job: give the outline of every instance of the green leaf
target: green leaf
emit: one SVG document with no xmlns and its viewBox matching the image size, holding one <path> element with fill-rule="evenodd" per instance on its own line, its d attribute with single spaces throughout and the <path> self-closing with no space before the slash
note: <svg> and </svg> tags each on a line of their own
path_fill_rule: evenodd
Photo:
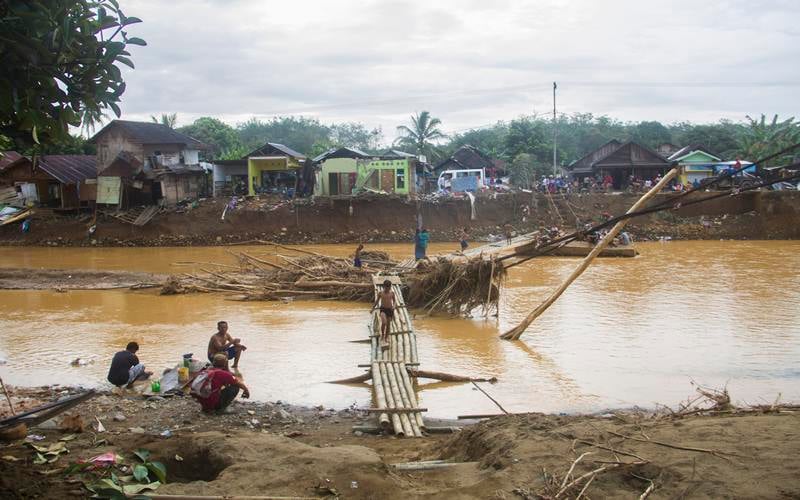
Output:
<svg viewBox="0 0 800 500">
<path fill-rule="evenodd" d="M 32 129 L 32 136 L 33 140 L 36 144 L 40 144 L 38 137 L 37 131 L 37 127 L 35 125 Z"/>
<path fill-rule="evenodd" d="M 140 482 L 149 482 L 148 477 L 149 474 L 148 469 L 145 465 L 138 464 L 134 466 L 133 475 L 136 480 Z"/>
<path fill-rule="evenodd" d="M 139 484 L 123 485 L 123 492 L 128 495 L 135 495 L 140 493 L 146 490 L 154 490 L 158 488 L 161 484 L 160 482 L 156 481 L 148 484 Z"/>
<path fill-rule="evenodd" d="M 148 450 L 142 449 L 136 449 L 138 450 L 134 451 L 134 455 L 139 458 L 142 462 L 147 462 L 151 454 Z"/>
<path fill-rule="evenodd" d="M 69 475 L 83 472 L 86 469 L 93 465 L 91 462 L 80 462 L 76 463 L 72 463 L 64 470 L 63 475 Z"/>
<path fill-rule="evenodd" d="M 111 107 L 115 114 L 118 118 L 121 116 L 121 111 L 117 104 L 113 102 L 108 102 L 109 106 Z"/>
<path fill-rule="evenodd" d="M 131 25 L 132 24 L 141 23 L 142 21 L 141 19 L 137 17 L 132 16 L 130 17 L 126 17 L 123 24 L 125 26 Z"/>
<path fill-rule="evenodd" d="M 154 473 L 159 482 L 166 483 L 166 467 L 160 462 L 154 461 L 156 462 L 148 462 L 145 464 L 150 471 Z"/>
<path fill-rule="evenodd" d="M 135 69 L 134 63 L 127 57 L 123 56 L 116 56 L 116 61 L 117 61 L 126 65 L 133 69 Z"/>
<path fill-rule="evenodd" d="M 143 46 L 147 45 L 146 41 L 140 38 L 136 37 L 132 37 L 127 39 L 127 44 Z"/>
<path fill-rule="evenodd" d="M 41 465 L 47 463 L 47 461 L 42 454 L 37 452 L 33 461 L 33 464 L 37 465 Z"/>
</svg>

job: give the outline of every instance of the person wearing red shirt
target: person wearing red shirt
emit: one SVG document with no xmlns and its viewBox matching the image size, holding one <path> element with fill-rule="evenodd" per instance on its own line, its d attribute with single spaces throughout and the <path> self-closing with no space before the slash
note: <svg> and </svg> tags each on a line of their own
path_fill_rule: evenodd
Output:
<svg viewBox="0 0 800 500">
<path fill-rule="evenodd" d="M 228 362 L 226 354 L 216 354 L 212 360 L 213 367 L 208 370 L 208 375 L 211 381 L 211 393 L 207 398 L 195 397 L 201 405 L 204 412 L 219 411 L 223 410 L 231 404 L 241 389 L 242 393 L 242 398 L 249 399 L 249 391 L 246 385 L 228 371 L 227 362 Z"/>
</svg>

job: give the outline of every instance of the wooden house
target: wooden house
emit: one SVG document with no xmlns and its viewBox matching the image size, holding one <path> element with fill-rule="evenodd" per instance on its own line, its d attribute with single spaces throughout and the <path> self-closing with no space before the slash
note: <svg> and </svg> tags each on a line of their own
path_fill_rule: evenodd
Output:
<svg viewBox="0 0 800 500">
<path fill-rule="evenodd" d="M 590 176 L 602 178 L 609 174 L 613 180 L 613 187 L 619 189 L 626 186 L 631 176 L 647 179 L 652 179 L 667 172 L 670 168 L 672 163 L 667 159 L 647 147 L 632 141 L 621 143 L 615 140 L 611 140 L 568 166 L 567 170 L 573 178 L 581 179 Z"/>
<path fill-rule="evenodd" d="M 113 120 L 89 140 L 97 145 L 98 203 L 117 205 L 121 207 L 152 204 L 174 205 L 181 201 L 205 196 L 209 190 L 205 169 L 199 163 L 199 152 L 209 148 L 201 142 L 158 123 Z"/>
<path fill-rule="evenodd" d="M 0 166 L 0 185 L 16 188 L 23 204 L 70 210 L 93 204 L 96 190 L 96 157 L 92 155 L 47 155 L 31 158 L 14 153 L 2 155 L 5 159 Z"/>
<path fill-rule="evenodd" d="M 437 164 L 434 168 L 434 176 L 438 177 L 440 173 L 446 170 L 484 169 L 489 175 L 495 168 L 495 163 L 490 157 L 475 147 L 470 145 L 464 145 L 459 148 L 448 158 Z"/>
</svg>

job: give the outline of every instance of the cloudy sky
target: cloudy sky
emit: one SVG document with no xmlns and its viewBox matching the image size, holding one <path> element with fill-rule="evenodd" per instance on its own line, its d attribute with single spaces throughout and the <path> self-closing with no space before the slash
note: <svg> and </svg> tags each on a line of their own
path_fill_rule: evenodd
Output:
<svg viewBox="0 0 800 500">
<path fill-rule="evenodd" d="M 552 112 L 552 81 L 558 81 L 558 111 L 602 113 L 624 120 L 697 121 L 742 120 L 746 114 L 800 115 L 800 0 L 314 0 L 120 0 L 124 13 L 144 19 L 129 33 L 147 40 L 148 47 L 132 47 L 136 69 L 125 74 L 128 85 L 122 108 L 124 119 L 144 119 L 163 112 L 177 112 L 181 126 L 201 116 L 215 116 L 233 125 L 253 116 L 263 119 L 292 114 L 319 118 L 322 122 L 355 121 L 382 127 L 387 140 L 393 139 L 395 127 L 416 111 L 427 110 L 442 119 L 446 133 L 454 133 L 527 114 Z"/>
</svg>

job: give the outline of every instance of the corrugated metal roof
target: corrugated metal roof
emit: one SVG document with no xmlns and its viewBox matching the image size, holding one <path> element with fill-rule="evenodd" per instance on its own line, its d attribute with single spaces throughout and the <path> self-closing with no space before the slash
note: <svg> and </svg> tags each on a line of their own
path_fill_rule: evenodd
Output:
<svg viewBox="0 0 800 500">
<path fill-rule="evenodd" d="M 335 147 L 329 149 L 323 153 L 312 159 L 312 162 L 318 163 L 328 158 L 361 158 L 363 159 L 371 157 L 366 153 L 356 148 L 344 147 Z"/>
<path fill-rule="evenodd" d="M 15 151 L 5 151 L 0 153 L 0 170 L 4 169 L 4 168 L 22 158 L 24 157 L 19 153 Z"/>
<path fill-rule="evenodd" d="M 142 122 L 122 120 L 113 120 L 90 139 L 90 142 L 96 142 L 96 139 L 109 129 L 113 127 L 121 129 L 135 141 L 142 144 L 182 144 L 193 149 L 208 149 L 207 145 L 189 136 L 176 131 L 160 123 Z"/>
<path fill-rule="evenodd" d="M 271 151 L 276 151 L 285 155 L 299 159 L 306 159 L 306 156 L 282 144 L 266 142 L 267 143 L 246 155 L 244 159 L 255 156 L 265 155 L 269 155 Z"/>
<path fill-rule="evenodd" d="M 38 167 L 59 181 L 65 184 L 75 184 L 87 179 L 93 179 L 97 177 L 96 166 L 96 155 L 46 155 L 39 158 Z"/>
</svg>

